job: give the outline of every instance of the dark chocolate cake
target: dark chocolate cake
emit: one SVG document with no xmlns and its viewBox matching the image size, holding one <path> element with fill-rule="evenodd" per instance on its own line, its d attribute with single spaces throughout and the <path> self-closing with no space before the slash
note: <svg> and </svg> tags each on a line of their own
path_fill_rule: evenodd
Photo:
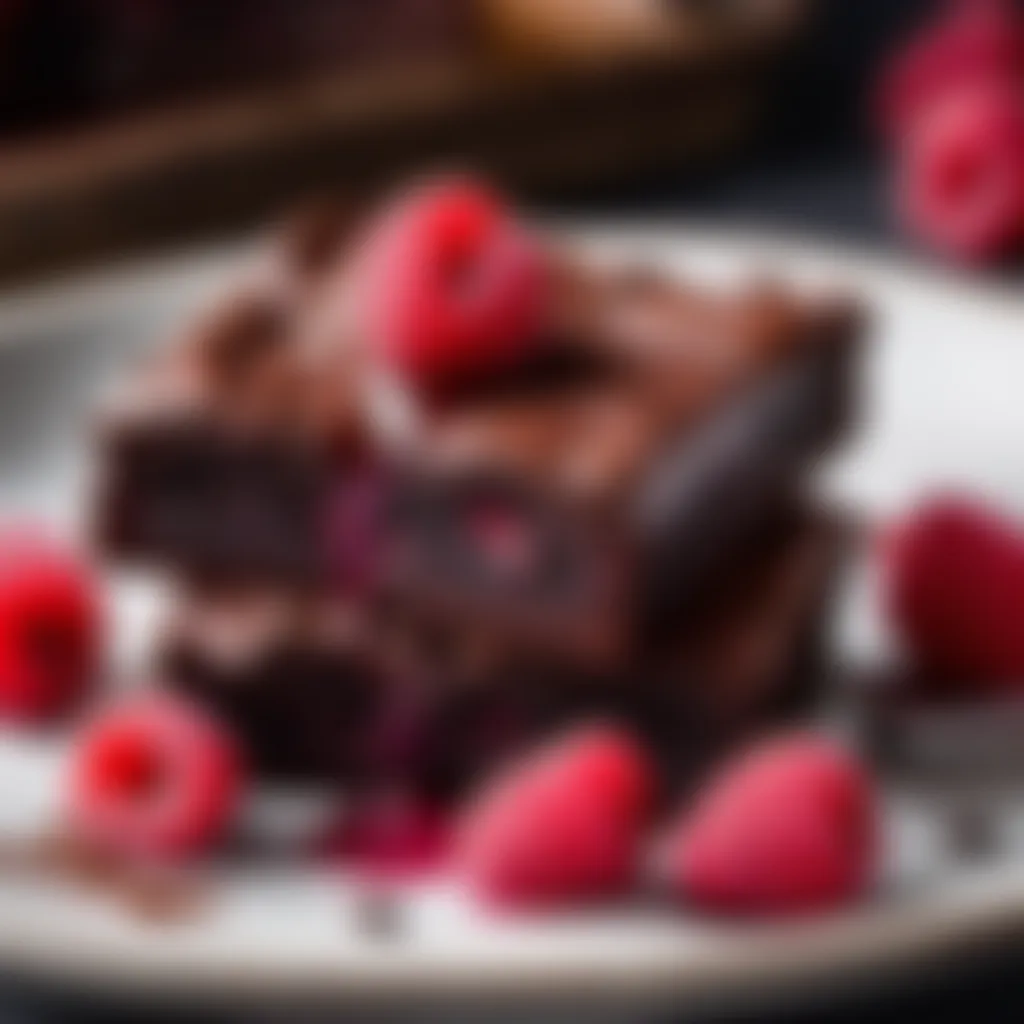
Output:
<svg viewBox="0 0 1024 1024">
<path fill-rule="evenodd" d="M 647 739 L 673 785 L 684 784 L 715 754 L 770 720 L 808 709 L 828 673 L 822 654 L 823 628 L 833 581 L 845 548 L 846 529 L 829 517 L 791 511 L 767 528 L 697 614 L 681 616 L 671 639 L 649 649 L 631 665 L 598 669 L 491 644 L 474 631 L 451 627 L 443 633 L 434 619 L 367 614 L 345 603 L 284 597 L 272 591 L 194 591 L 177 608 L 162 641 L 162 674 L 175 689 L 201 700 L 241 736 L 258 771 L 273 778 L 407 785 L 437 798 L 458 795 L 478 777 L 577 720 L 601 718 L 623 722 Z"/>
<path fill-rule="evenodd" d="M 163 664 L 168 681 L 207 702 L 243 736 L 258 767 L 271 775 L 407 782 L 439 794 L 456 792 L 507 755 L 582 717 L 615 716 L 643 734 L 677 783 L 733 738 L 805 703 L 822 676 L 818 657 L 826 596 L 837 571 L 842 530 L 800 497 L 809 468 L 851 422 L 861 316 L 843 297 L 812 301 L 773 284 L 720 294 L 637 267 L 599 268 L 544 247 L 545 295 L 537 342 L 500 373 L 470 375 L 418 393 L 382 370 L 351 312 L 358 281 L 357 217 L 326 206 L 277 237 L 259 266 L 137 378 L 104 420 L 98 529 L 105 551 L 120 560 L 150 563 L 188 583 L 188 593 L 164 639 Z"/>
</svg>

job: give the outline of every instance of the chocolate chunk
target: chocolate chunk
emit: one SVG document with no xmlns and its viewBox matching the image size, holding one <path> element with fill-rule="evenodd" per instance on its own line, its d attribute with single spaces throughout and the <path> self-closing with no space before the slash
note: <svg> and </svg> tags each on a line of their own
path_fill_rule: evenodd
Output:
<svg viewBox="0 0 1024 1024">
<path fill-rule="evenodd" d="M 805 311 L 764 290 L 736 308 L 715 309 L 706 338 L 679 312 L 678 348 L 659 336 L 642 352 L 629 350 L 623 338 L 606 340 L 618 359 L 617 369 L 566 384 L 564 389 L 478 399 L 434 414 L 401 457 L 397 554 L 389 582 L 394 590 L 440 617 L 471 620 L 538 649 L 559 648 L 582 658 L 627 660 L 644 643 L 647 632 L 677 615 L 681 605 L 698 603 L 708 583 L 725 572 L 776 505 L 785 501 L 818 453 L 839 435 L 849 420 L 857 318 L 845 305 Z M 517 586 L 497 585 L 485 571 L 467 572 L 480 548 L 462 522 L 466 494 L 501 492 L 536 538 L 571 538 L 562 544 L 542 544 L 531 573 L 519 573 Z"/>
</svg>

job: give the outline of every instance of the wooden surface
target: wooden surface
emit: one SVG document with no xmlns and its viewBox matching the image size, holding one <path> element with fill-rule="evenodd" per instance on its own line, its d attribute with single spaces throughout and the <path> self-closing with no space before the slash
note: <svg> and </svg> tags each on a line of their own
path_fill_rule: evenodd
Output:
<svg viewBox="0 0 1024 1024">
<path fill-rule="evenodd" d="M 354 76 L 330 75 L 265 92 L 258 91 L 7 149 L 0 154 L 0 277 L 9 278 L 259 222 L 294 198 L 326 189 L 360 192 L 424 167 L 469 163 L 522 191 L 552 190 L 611 181 L 646 170 L 719 158 L 746 137 L 766 96 L 765 84 L 782 47 L 781 36 L 685 40 L 658 53 L 624 54 L 621 59 L 550 64 L 513 60 L 451 59 Z"/>
</svg>

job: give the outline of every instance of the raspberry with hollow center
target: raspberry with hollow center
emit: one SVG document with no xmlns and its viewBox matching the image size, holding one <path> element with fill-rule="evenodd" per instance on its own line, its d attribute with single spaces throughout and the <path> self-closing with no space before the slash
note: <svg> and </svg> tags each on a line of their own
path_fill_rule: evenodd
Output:
<svg viewBox="0 0 1024 1024">
<path fill-rule="evenodd" d="M 67 813 L 74 832 L 87 842 L 121 855 L 175 859 L 208 848 L 223 832 L 236 805 L 242 782 L 240 761 L 232 740 L 212 719 L 181 699 L 149 694 L 108 709 L 87 726 L 72 755 Z"/>
</svg>

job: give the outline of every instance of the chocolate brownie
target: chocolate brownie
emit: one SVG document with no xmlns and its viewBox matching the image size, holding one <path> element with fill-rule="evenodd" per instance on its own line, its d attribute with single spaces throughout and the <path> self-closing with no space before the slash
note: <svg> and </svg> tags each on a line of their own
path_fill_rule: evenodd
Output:
<svg viewBox="0 0 1024 1024">
<path fill-rule="evenodd" d="M 345 407 L 314 406 L 313 370 L 299 355 L 303 319 L 324 272 L 349 234 L 352 213 L 344 203 L 323 202 L 298 212 L 275 237 L 274 241 L 213 306 L 139 370 L 105 410 L 101 423 L 97 526 L 101 548 L 118 559 L 153 564 L 212 581 L 268 581 L 310 584 L 322 580 L 325 564 L 319 527 L 330 496 L 344 486 L 343 461 L 335 457 L 345 446 L 350 430 Z"/>
<path fill-rule="evenodd" d="M 364 623 L 358 610 L 321 598 L 298 597 L 257 588 L 202 588 L 184 596 L 174 610 L 160 641 L 161 679 L 173 690 L 194 698 L 226 722 L 243 745 L 251 766 L 259 776 L 279 780 L 355 781 L 379 769 L 372 731 L 380 720 L 385 684 L 365 653 Z"/>
<path fill-rule="evenodd" d="M 849 418 L 860 315 L 846 300 L 809 301 L 772 284 L 724 294 L 632 267 L 596 268 L 551 252 L 543 341 L 518 369 L 441 396 L 416 396 L 383 376 L 345 318 L 348 240 L 356 236 L 352 214 L 325 207 L 273 243 L 260 274 L 250 276 L 132 387 L 128 402 L 107 418 L 99 530 L 106 550 L 207 581 L 357 586 L 382 602 L 416 607 L 418 613 L 582 664 L 625 663 L 674 623 L 730 565 L 775 506 L 786 501 L 818 452 L 841 433 Z"/>
<path fill-rule="evenodd" d="M 811 710 L 829 676 L 823 645 L 831 595 L 847 549 L 849 532 L 842 522 L 824 515 L 778 523 L 746 550 L 729 577 L 722 580 L 701 610 L 680 615 L 670 636 L 637 655 L 633 664 L 605 669 L 568 668 L 564 663 L 524 653 L 523 648 L 483 650 L 479 638 L 453 629 L 445 646 L 436 632 L 429 632 L 408 658 L 408 674 L 434 670 L 434 725 L 428 729 L 420 779 L 431 790 L 457 794 L 493 766 L 537 742 L 539 738 L 586 718 L 607 717 L 629 724 L 645 740 L 662 767 L 661 776 L 672 791 L 690 784 L 709 762 L 733 744 L 770 724 Z"/>
<path fill-rule="evenodd" d="M 169 684 L 211 706 L 242 738 L 259 773 L 275 777 L 328 780 L 374 786 L 399 784 L 421 788 L 434 797 L 455 797 L 487 771 L 559 729 L 589 717 L 611 717 L 629 724 L 648 742 L 675 786 L 684 785 L 719 751 L 778 716 L 806 710 L 824 677 L 820 646 L 828 596 L 844 546 L 845 531 L 831 517 L 788 514 L 775 519 L 745 551 L 732 575 L 714 588 L 701 612 L 679 618 L 671 638 L 639 655 L 634 665 L 601 670 L 574 666 L 514 647 L 499 648 L 471 628 L 440 630 L 435 623 L 325 599 L 299 599 L 268 590 L 196 591 L 180 604 L 163 640 L 163 670 Z"/>
<path fill-rule="evenodd" d="M 466 621 L 539 650 L 559 650 L 589 661 L 624 660 L 656 634 L 673 628 L 681 609 L 703 599 L 704 588 L 723 572 L 777 504 L 785 502 L 816 456 L 843 431 L 850 417 L 860 314 L 844 301 L 807 304 L 778 289 L 765 287 L 721 298 L 654 277 L 615 272 L 586 281 L 557 319 L 557 338 L 523 372 L 421 416 L 391 454 L 397 480 L 387 585 L 391 591 L 440 618 Z"/>
</svg>

